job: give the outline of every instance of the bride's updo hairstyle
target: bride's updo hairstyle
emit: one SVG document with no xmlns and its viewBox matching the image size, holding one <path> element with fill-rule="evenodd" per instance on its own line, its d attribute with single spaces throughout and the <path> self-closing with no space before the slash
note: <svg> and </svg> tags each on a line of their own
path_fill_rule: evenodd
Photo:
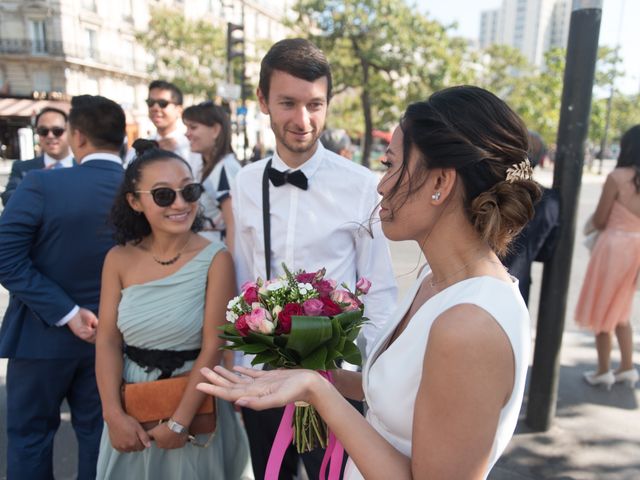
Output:
<svg viewBox="0 0 640 480">
<path fill-rule="evenodd" d="M 411 104 L 406 111 L 400 125 L 404 136 L 403 163 L 398 180 L 390 195 L 398 194 L 398 188 L 404 175 L 408 175 L 407 164 L 411 152 L 418 153 L 420 162 L 416 175 L 409 175 L 407 190 L 403 189 L 404 200 L 416 190 L 424 180 L 429 169 L 455 169 L 460 180 L 458 184 L 463 190 L 463 206 L 469 220 L 481 237 L 500 257 L 506 253 L 510 242 L 534 215 L 534 206 L 541 194 L 539 187 L 531 178 L 531 168 L 527 159 L 528 141 L 527 129 L 521 119 L 501 100 L 493 94 L 481 88 L 470 86 L 458 86 L 436 92 L 426 101 Z"/>
<path fill-rule="evenodd" d="M 151 226 L 144 215 L 132 209 L 127 199 L 128 194 L 138 195 L 136 191 L 145 167 L 156 162 L 177 160 L 187 166 L 189 172 L 193 173 L 189 164 L 180 156 L 171 151 L 160 149 L 157 141 L 146 139 L 136 139 L 133 144 L 136 155 L 126 168 L 124 178 L 116 195 L 110 214 L 110 220 L 114 230 L 114 238 L 117 244 L 123 245 L 128 242 L 139 243 L 151 233 Z M 197 232 L 201 230 L 204 224 L 203 214 L 200 209 L 190 230 Z"/>
</svg>

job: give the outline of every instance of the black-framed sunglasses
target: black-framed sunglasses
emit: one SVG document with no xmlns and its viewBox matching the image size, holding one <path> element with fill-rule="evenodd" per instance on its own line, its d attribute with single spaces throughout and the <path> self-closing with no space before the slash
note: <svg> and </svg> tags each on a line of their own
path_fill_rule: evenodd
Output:
<svg viewBox="0 0 640 480">
<path fill-rule="evenodd" d="M 145 100 L 145 101 L 148 107 L 150 108 L 157 104 L 157 105 L 162 109 L 166 108 L 169 104 L 173 104 L 174 102 L 164 99 L 157 99 L 149 98 Z"/>
<path fill-rule="evenodd" d="M 45 137 L 47 137 L 50 131 L 55 137 L 60 137 L 65 133 L 66 129 L 61 127 L 54 127 L 50 128 L 44 127 L 39 127 L 36 129 L 36 133 L 40 136 Z"/>
<path fill-rule="evenodd" d="M 178 193 L 180 193 L 182 197 L 186 202 L 191 203 L 197 202 L 201 196 L 205 188 L 199 183 L 193 183 L 185 186 L 185 187 L 178 189 L 174 189 L 167 187 L 160 187 L 150 190 L 145 191 L 141 190 L 136 190 L 135 193 L 147 193 L 151 195 L 156 205 L 163 207 L 167 207 L 171 205 L 175 202 Z"/>
</svg>

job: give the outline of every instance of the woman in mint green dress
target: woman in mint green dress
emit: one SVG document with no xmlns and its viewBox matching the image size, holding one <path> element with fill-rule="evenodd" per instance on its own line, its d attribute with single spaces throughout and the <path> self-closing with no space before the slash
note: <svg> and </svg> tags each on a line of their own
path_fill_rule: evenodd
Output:
<svg viewBox="0 0 640 480">
<path fill-rule="evenodd" d="M 232 258 L 220 242 L 210 242 L 196 233 L 201 225 L 198 209 L 202 186 L 194 181 L 190 168 L 184 160 L 171 152 L 159 150 L 154 142 L 139 140 L 133 145 L 139 155 L 129 166 L 112 212 L 118 245 L 109 252 L 104 263 L 96 351 L 96 368 L 105 424 L 101 441 L 97 472 L 98 479 L 218 479 L 223 480 L 252 479 L 246 436 L 231 405 L 224 401 L 216 400 L 217 426 L 215 432 L 189 439 L 188 428 L 205 396 L 194 388 L 202 379 L 200 368 L 220 364 L 222 342 L 218 337 L 217 327 L 225 323 L 225 306 L 236 293 Z M 120 398 L 121 384 L 151 381 L 177 375 L 188 375 L 188 385 L 180 402 L 170 419 L 147 430 L 124 411 Z"/>
</svg>

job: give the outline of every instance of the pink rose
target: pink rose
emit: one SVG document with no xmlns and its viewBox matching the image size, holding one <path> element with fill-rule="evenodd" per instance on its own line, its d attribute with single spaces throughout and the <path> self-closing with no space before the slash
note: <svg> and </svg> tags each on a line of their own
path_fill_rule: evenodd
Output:
<svg viewBox="0 0 640 480">
<path fill-rule="evenodd" d="M 296 276 L 296 281 L 300 283 L 310 283 L 316 278 L 317 272 L 313 272 L 307 273 L 308 272 L 304 272 L 297 275 Z"/>
<path fill-rule="evenodd" d="M 368 292 L 371 286 L 371 282 L 367 279 L 363 277 L 361 278 L 360 278 L 356 284 L 356 290 L 361 293 L 366 295 Z"/>
<path fill-rule="evenodd" d="M 243 294 L 242 294 L 245 301 L 250 305 L 256 302 L 259 302 L 258 289 L 258 287 L 254 285 L 249 287 L 245 290 L 243 290 Z"/>
<path fill-rule="evenodd" d="M 238 332 L 240 336 L 247 336 L 250 330 L 247 321 L 248 314 L 243 314 L 237 319 L 235 323 L 235 327 Z"/>
<path fill-rule="evenodd" d="M 244 282 L 241 286 L 240 289 L 243 293 L 247 290 L 251 288 L 258 288 L 258 286 L 255 282 L 247 281 L 248 282 Z"/>
<path fill-rule="evenodd" d="M 255 308 L 248 316 L 247 321 L 248 327 L 253 331 L 265 334 L 271 334 L 274 330 L 274 325 L 271 319 L 270 315 L 268 311 L 262 308 Z"/>
<path fill-rule="evenodd" d="M 320 300 L 323 304 L 323 309 L 322 314 L 328 316 L 338 315 L 338 314 L 342 313 L 342 308 L 328 297 L 321 297 Z"/>
<path fill-rule="evenodd" d="M 346 311 L 350 311 L 359 309 L 359 303 L 357 299 L 349 292 L 344 290 L 335 290 L 330 296 L 333 301 L 338 304 Z"/>
<path fill-rule="evenodd" d="M 320 280 L 312 284 L 317 291 L 318 291 L 321 297 L 329 296 L 336 286 L 336 282 L 333 280 Z"/>
<path fill-rule="evenodd" d="M 291 319 L 292 316 L 299 316 L 303 315 L 303 310 L 302 306 L 296 303 L 289 303 L 284 306 L 282 311 L 278 315 L 278 325 L 276 331 L 277 334 L 285 334 L 290 333 L 291 329 L 292 320 Z"/>
<path fill-rule="evenodd" d="M 324 305 L 322 301 L 315 298 L 306 300 L 303 304 L 303 308 L 305 315 L 312 316 L 316 316 L 321 314 L 323 310 Z"/>
</svg>

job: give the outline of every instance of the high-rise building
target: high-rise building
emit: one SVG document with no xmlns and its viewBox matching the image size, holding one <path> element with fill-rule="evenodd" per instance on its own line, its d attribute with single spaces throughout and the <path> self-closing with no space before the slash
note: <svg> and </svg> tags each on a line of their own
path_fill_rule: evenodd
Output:
<svg viewBox="0 0 640 480">
<path fill-rule="evenodd" d="M 494 43 L 508 45 L 518 49 L 532 65 L 541 66 L 544 60 L 544 53 L 551 48 L 558 47 L 566 47 L 570 16 L 571 0 L 503 0 L 501 8 L 481 12 L 480 35 L 480 46 L 484 48 Z"/>
</svg>

